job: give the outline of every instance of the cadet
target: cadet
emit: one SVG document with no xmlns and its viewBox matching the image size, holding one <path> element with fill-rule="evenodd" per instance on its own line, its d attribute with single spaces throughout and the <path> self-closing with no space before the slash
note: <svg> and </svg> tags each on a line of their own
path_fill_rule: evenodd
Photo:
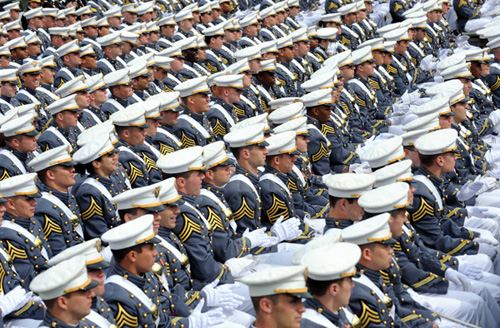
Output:
<svg viewBox="0 0 500 328">
<path fill-rule="evenodd" d="M 18 86 L 17 69 L 10 69 L 2 68 L 0 71 L 0 113 L 5 115 L 5 113 L 13 108 L 11 104 L 12 99 L 16 94 L 18 90 Z"/>
<path fill-rule="evenodd" d="M 214 133 L 205 113 L 210 110 L 209 101 L 210 90 L 207 83 L 207 77 L 200 77 L 189 80 L 178 85 L 174 90 L 180 93 L 182 113 L 179 117 L 174 129 L 174 134 L 182 143 L 181 147 L 185 148 L 197 145 L 203 146 L 215 139 Z"/>
<path fill-rule="evenodd" d="M 338 327 L 350 327 L 352 320 L 354 326 L 359 323 L 359 318 L 355 317 L 347 307 L 349 303 L 349 299 L 351 294 L 351 290 L 354 286 L 353 279 L 359 277 L 356 266 L 361 256 L 361 251 L 358 245 L 347 243 L 338 243 L 322 245 L 305 253 L 301 258 L 299 264 L 308 267 L 306 283 L 312 298 L 306 299 L 304 303 L 306 310 L 302 317 L 301 327 L 307 328 L 322 327 L 328 327 L 332 324 Z M 320 257 L 323 261 L 317 261 Z M 332 254 L 327 257 L 326 254 Z"/>
<path fill-rule="evenodd" d="M 242 282 L 249 286 L 250 295 L 253 303 L 256 315 L 256 320 L 253 326 L 256 328 L 277 327 L 284 327 L 297 328 L 301 327 L 302 314 L 306 311 L 301 299 L 312 297 L 308 294 L 305 280 L 307 269 L 303 266 L 280 266 L 261 270 L 243 278 Z"/>
<path fill-rule="evenodd" d="M 180 141 L 173 133 L 174 126 L 177 124 L 179 113 L 181 109 L 180 104 L 180 92 L 174 92 L 160 93 L 159 95 L 155 95 L 150 98 L 151 100 L 155 99 L 160 101 L 160 105 L 159 107 L 161 119 L 159 122 L 159 126 L 155 135 L 151 139 L 151 144 L 155 146 L 160 152 L 163 155 L 179 150 L 181 145 Z M 147 139 L 149 136 L 146 136 Z"/>
<path fill-rule="evenodd" d="M 292 131 L 286 131 L 266 139 L 269 144 L 267 147 L 269 152 L 266 155 L 266 164 L 263 172 L 259 179 L 259 184 L 262 189 L 261 193 L 263 213 L 263 225 L 271 229 L 271 231 L 276 233 L 276 229 L 272 228 L 275 222 L 281 223 L 282 221 L 291 220 L 300 225 L 301 235 L 299 233 L 289 240 L 294 240 L 299 243 L 306 243 L 311 236 L 311 232 L 308 226 L 301 220 L 305 214 L 302 210 L 296 209 L 293 203 L 293 196 L 286 185 L 288 178 L 286 174 L 292 171 L 293 165 L 296 159 L 295 155 L 301 155 L 297 149 L 295 139 L 296 133 Z"/>
<path fill-rule="evenodd" d="M 206 66 L 209 72 L 213 74 L 214 73 L 223 71 L 226 67 L 222 60 L 221 51 L 224 41 L 223 37 L 225 33 L 224 28 L 225 22 L 207 28 L 203 30 L 203 34 L 205 38 L 205 42 L 209 48 L 206 51 Z"/>
<path fill-rule="evenodd" d="M 29 113 L 20 117 L 15 117 L 1 126 L 0 133 L 5 137 L 5 147 L 0 152 L 0 166 L 3 172 L 0 177 L 0 181 L 16 175 L 26 174 L 29 169 L 26 164 L 28 153 L 36 150 L 37 133 L 34 123 L 34 117 L 35 113 L 33 104 L 22 106 L 30 108 L 31 116 Z M 19 107 L 12 110 L 17 111 Z"/>
<path fill-rule="evenodd" d="M 294 58 L 294 51 L 293 53 L 294 46 L 291 35 L 277 39 L 277 47 L 279 51 L 276 66 L 276 74 L 278 78 L 278 82 L 282 85 L 284 92 L 285 96 L 290 97 L 299 97 L 303 95 L 304 91 L 301 87 L 297 82 L 299 80 L 298 75 L 294 74 L 291 62 Z"/>
<path fill-rule="evenodd" d="M 130 69 L 129 75 L 132 80 L 132 86 L 134 93 L 132 97 L 135 102 L 143 102 L 151 95 L 146 91 L 149 87 L 149 78 L 151 75 L 148 71 L 147 66 L 147 62 L 143 59 L 135 59 L 127 64 Z"/>
<path fill-rule="evenodd" d="M 91 45 L 89 43 L 89 45 L 82 47 L 80 50 L 81 63 L 80 66 L 85 76 L 88 77 L 96 74 L 97 62 L 97 56 Z"/>
<path fill-rule="evenodd" d="M 46 261 L 51 257 L 52 253 L 42 226 L 40 222 L 33 218 L 37 202 L 35 198 L 40 198 L 41 196 L 36 185 L 37 173 L 28 173 L 30 174 L 17 175 L 0 182 L 0 191 L 7 200 L 5 204 L 6 212 L 3 216 L 4 220 L 0 230 L 0 239 L 4 245 L 4 249 L 8 252 L 12 259 L 12 262 L 21 278 L 24 288 L 28 287 L 33 278 L 48 267 Z"/>
<path fill-rule="evenodd" d="M 101 73 L 105 76 L 110 73 L 116 71 L 121 70 L 127 67 L 126 63 L 120 57 L 122 54 L 122 49 L 123 42 L 120 36 L 120 32 L 114 32 L 98 39 L 99 44 L 102 46 L 104 54 L 102 58 L 97 61 L 97 71 Z"/>
<path fill-rule="evenodd" d="M 149 214 L 135 219 L 108 231 L 102 236 L 102 240 L 110 245 L 116 264 L 107 275 L 104 299 L 110 304 L 117 326 L 145 326 L 170 327 L 178 325 L 188 325 L 193 328 L 200 328 L 222 323 L 226 317 L 222 314 L 222 309 L 213 310 L 202 314 L 201 311 L 204 301 L 201 301 L 192 313 L 189 318 L 175 317 L 171 308 L 171 301 L 159 280 L 151 270 L 157 254 L 154 244 L 161 241 L 155 237 L 153 229 L 153 216 Z M 168 297 L 159 297 L 163 294 Z"/>
<path fill-rule="evenodd" d="M 158 182 L 159 177 L 155 175 L 154 180 L 150 176 L 147 163 L 154 166 L 155 159 L 149 158 L 149 153 L 145 155 L 140 146 L 144 145 L 146 132 L 145 129 L 150 126 L 146 123 L 145 110 L 145 106 L 139 102 L 128 107 L 113 114 L 111 117 L 116 129 L 118 137 L 121 143 L 119 161 L 127 173 L 131 183 L 132 187 L 139 187 Z"/>
<path fill-rule="evenodd" d="M 78 188 L 78 192 L 75 194 L 81 213 L 84 224 L 84 232 L 86 239 L 99 237 L 108 230 L 120 224 L 120 219 L 111 201 L 113 197 L 117 195 L 123 191 L 118 180 L 121 176 L 113 174 L 118 168 L 118 152 L 120 151 L 113 146 L 109 137 L 109 131 L 96 131 L 91 140 L 76 151 L 72 159 L 78 163 L 77 168 L 77 172 L 83 175 L 88 174 L 88 175 L 81 185 L 86 188 Z"/>
<path fill-rule="evenodd" d="M 242 238 L 237 238 L 236 229 L 236 225 L 231 210 L 227 206 L 222 187 L 229 181 L 230 173 L 233 168 L 234 160 L 230 159 L 225 150 L 224 144 L 221 140 L 203 147 L 203 163 L 207 166 L 205 171 L 200 194 L 195 200 L 199 207 L 200 212 L 204 215 L 213 228 L 213 233 L 214 237 L 212 243 L 214 251 L 214 257 L 221 262 L 237 257 L 242 257 L 250 253 L 251 248 L 275 246 L 278 242 L 278 238 L 265 235 L 266 228 L 262 229 L 257 229 L 250 232 L 244 233 Z"/>
<path fill-rule="evenodd" d="M 63 45 L 56 50 L 55 54 L 60 57 L 62 61 L 64 66 L 60 68 L 56 75 L 54 79 L 54 88 L 56 89 L 60 87 L 65 83 L 73 79 L 78 76 L 83 76 L 83 72 L 80 68 L 81 61 L 80 52 L 79 54 L 80 48 L 77 43 L 77 40 L 74 40 Z"/>
<path fill-rule="evenodd" d="M 189 255 L 195 289 L 199 289 L 218 278 L 223 283 L 233 283 L 234 279 L 232 273 L 236 274 L 240 274 L 242 270 L 230 269 L 227 265 L 217 261 L 214 256 L 211 238 L 213 228 L 202 213 L 194 207 L 195 203 L 195 197 L 199 196 L 205 167 L 202 161 L 202 147 L 194 146 L 174 152 L 160 158 L 158 162 L 158 166 L 167 177 L 175 177 L 177 188 L 185 201 L 180 207 L 180 212 L 176 219 L 176 226 L 173 231 L 184 245 Z"/>
<path fill-rule="evenodd" d="M 42 192 L 42 198 L 40 198 L 35 209 L 35 220 L 40 223 L 43 228 L 43 232 L 50 246 L 51 251 L 55 255 L 65 249 L 83 241 L 83 232 L 79 209 L 75 197 L 67 190 L 75 184 L 74 171 L 74 166 L 76 164 L 71 157 L 67 146 L 60 146 L 42 153 L 27 164 L 38 174 L 40 188 Z"/>
<path fill-rule="evenodd" d="M 259 37 L 259 31 L 258 26 L 260 25 L 257 19 L 257 13 L 251 13 L 240 20 L 240 25 L 243 30 L 242 33 L 242 38 L 238 42 L 238 44 L 242 49 L 245 48 L 258 45 L 262 43 L 262 41 Z"/>
<path fill-rule="evenodd" d="M 69 148 L 72 153 L 76 148 L 76 142 L 80 130 L 76 128 L 79 122 L 79 107 L 75 100 L 77 99 L 73 94 L 64 98 L 59 99 L 47 107 L 47 111 L 51 113 L 53 119 L 46 130 L 42 132 L 37 142 L 41 150 L 44 151 L 58 147 L 63 145 Z M 80 79 L 80 84 L 87 88 L 87 87 Z"/>
<path fill-rule="evenodd" d="M 270 59 L 268 60 L 264 60 L 260 62 L 261 64 L 260 70 L 254 76 L 252 81 L 255 85 L 261 94 L 261 99 L 262 105 L 264 112 L 268 111 L 270 107 L 269 104 L 272 100 L 279 99 L 285 97 L 285 95 L 281 89 L 276 80 L 276 76 L 275 76 L 277 69 L 275 64 L 276 60 L 274 59 Z"/>
<path fill-rule="evenodd" d="M 85 82 L 88 86 L 89 90 L 88 91 L 90 98 L 90 103 L 88 107 L 84 108 L 79 120 L 85 130 L 91 127 L 106 121 L 106 119 L 103 114 L 101 110 L 101 106 L 107 101 L 107 87 L 104 82 L 102 74 L 99 73 L 92 76 L 86 78 Z"/>
<path fill-rule="evenodd" d="M 103 80 L 108 87 L 111 95 L 107 101 L 101 106 L 101 110 L 103 113 L 105 119 L 109 119 L 110 115 L 118 111 L 126 108 L 126 107 L 135 102 L 131 98 L 133 94 L 132 83 L 133 83 L 130 77 L 128 68 L 124 68 L 110 73 L 104 76 Z"/>
<path fill-rule="evenodd" d="M 223 138 L 238 121 L 238 119 L 234 110 L 234 104 L 240 101 L 244 86 L 244 76 L 240 74 L 238 75 L 226 75 L 218 76 L 214 78 L 215 89 L 213 97 L 213 102 L 211 103 L 210 110 L 207 115 L 217 140 L 222 140 Z"/>
<path fill-rule="evenodd" d="M 71 258 L 84 256 L 85 260 L 88 277 L 99 284 L 92 289 L 94 296 L 92 299 L 92 306 L 90 312 L 85 318 L 81 319 L 83 325 L 94 326 L 105 328 L 114 328 L 116 324 L 109 306 L 102 296 L 105 290 L 104 280 L 105 276 L 103 270 L 109 268 L 110 264 L 104 259 L 99 250 L 101 243 L 100 239 L 96 238 L 69 248 L 50 259 L 49 265 L 54 266 Z"/>
<path fill-rule="evenodd" d="M 98 286 L 98 282 L 91 279 L 88 274 L 86 267 L 85 256 L 81 255 L 75 257 L 61 262 L 57 265 L 45 271 L 30 284 L 30 289 L 39 295 L 44 302 L 47 308 L 42 326 L 68 328 L 84 324 L 81 320 L 91 312 L 92 299 L 95 295 L 93 289 Z"/>
</svg>

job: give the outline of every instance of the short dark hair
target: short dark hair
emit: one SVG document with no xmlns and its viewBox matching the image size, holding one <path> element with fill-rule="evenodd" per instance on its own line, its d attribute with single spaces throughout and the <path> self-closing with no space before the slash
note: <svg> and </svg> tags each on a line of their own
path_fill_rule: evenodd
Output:
<svg viewBox="0 0 500 328">
<path fill-rule="evenodd" d="M 164 180 L 172 177 L 178 179 L 176 178 L 181 178 L 188 179 L 191 175 L 193 172 L 197 172 L 199 171 L 188 171 L 186 172 L 177 173 L 175 174 L 163 173 L 162 176 Z"/>
<path fill-rule="evenodd" d="M 124 209 L 118 210 L 118 214 L 119 216 L 122 220 L 122 224 L 125 223 L 124 218 L 126 214 L 130 214 L 134 216 L 137 215 L 137 208 L 132 208 L 128 209 Z"/>
<path fill-rule="evenodd" d="M 443 154 L 430 155 L 426 155 L 419 153 L 419 157 L 421 164 L 421 166 L 432 166 L 434 162 L 437 157 L 443 155 Z"/>
<path fill-rule="evenodd" d="M 112 253 L 116 263 L 119 263 L 124 260 L 124 259 L 129 252 L 134 251 L 138 253 L 142 253 L 142 249 L 145 244 L 138 244 L 140 245 L 135 245 L 124 249 L 116 250 L 112 250 Z"/>
<path fill-rule="evenodd" d="M 345 278 L 336 279 L 332 280 L 324 281 L 315 280 L 311 278 L 308 277 L 306 283 L 307 286 L 311 295 L 320 297 L 325 295 L 330 285 L 334 283 L 341 284 L 342 282 Z"/>
<path fill-rule="evenodd" d="M 347 200 L 349 204 L 353 204 L 356 199 L 357 198 L 345 198 L 337 197 L 329 195 L 329 202 L 331 207 L 335 207 L 337 202 L 341 200 L 341 199 L 345 199 Z"/>
<path fill-rule="evenodd" d="M 267 298 L 275 305 L 278 303 L 279 299 L 279 294 L 276 294 L 272 295 L 263 296 L 255 297 L 251 297 L 251 300 L 254 307 L 254 309 L 257 315 L 260 311 L 260 306 L 259 304 L 261 299 L 266 298 Z"/>
<path fill-rule="evenodd" d="M 400 211 L 405 211 L 405 209 L 403 208 L 398 208 L 400 209 L 395 209 L 387 212 L 391 215 L 389 216 L 396 218 Z M 365 210 L 364 214 L 367 219 L 378 215 L 382 213 L 374 213 L 366 212 Z"/>
</svg>

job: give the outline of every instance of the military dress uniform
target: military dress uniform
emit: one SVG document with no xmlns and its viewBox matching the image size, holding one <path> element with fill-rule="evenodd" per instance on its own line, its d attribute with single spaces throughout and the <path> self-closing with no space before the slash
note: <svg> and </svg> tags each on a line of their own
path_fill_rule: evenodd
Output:
<svg viewBox="0 0 500 328">
<path fill-rule="evenodd" d="M 230 209 L 227 205 L 222 188 L 207 184 L 203 182 L 200 196 L 197 196 L 195 201 L 199 206 L 199 210 L 206 218 L 212 227 L 213 231 L 212 245 L 215 259 L 220 262 L 224 262 L 229 259 L 242 257 L 250 253 L 251 246 L 248 240 L 244 237 L 238 238 L 236 232 L 236 224 L 234 220 L 233 215 Z"/>
<path fill-rule="evenodd" d="M 84 76 L 83 71 L 79 68 L 72 68 L 68 66 L 65 65 L 59 69 L 54 78 L 54 82 L 53 85 L 55 89 L 56 89 L 60 88 L 63 84 L 74 79 L 79 76 Z"/>
<path fill-rule="evenodd" d="M 330 311 L 323 306 L 319 301 L 314 298 L 309 298 L 303 302 L 306 309 L 310 309 L 317 312 L 324 317 L 329 321 L 336 327 L 351 328 L 351 323 L 347 317 L 344 307 L 338 309 L 336 313 Z M 302 318 L 301 327 L 308 328 L 321 328 L 326 327 L 319 323 L 313 321 L 306 318 Z"/>
<path fill-rule="evenodd" d="M 182 143 L 181 147 L 184 148 L 191 147 L 196 145 L 203 146 L 209 143 L 213 140 L 215 140 L 215 136 L 208 119 L 205 114 L 198 114 L 193 112 L 181 105 L 183 109 L 182 113 L 179 117 L 178 123 L 174 126 L 174 134 Z"/>
<path fill-rule="evenodd" d="M 45 127 L 51 117 L 50 113 L 48 113 L 44 110 L 53 100 L 47 95 L 35 90 L 30 89 L 23 85 L 22 85 L 14 98 L 12 98 L 11 103 L 14 107 L 35 103 L 40 103 L 40 106 L 35 106 L 38 116 L 38 130 L 41 131 L 41 129 Z"/>
<path fill-rule="evenodd" d="M 6 212 L 4 215 L 4 223 L 0 229 L 0 239 L 2 247 L 9 255 L 12 263 L 15 267 L 21 281 L 23 288 L 28 288 L 34 277 L 44 270 L 48 268 L 47 261 L 52 255 L 52 250 L 44 233 L 44 229 L 40 223 L 36 218 L 28 219 L 19 218 Z"/>
<path fill-rule="evenodd" d="M 77 146 L 77 140 L 80 130 L 76 128 L 70 127 L 67 131 L 61 127 L 54 121 L 52 121 L 48 128 L 44 131 L 42 133 L 37 141 L 38 146 L 44 151 L 55 148 L 59 146 L 66 145 L 70 146 L 72 151 L 76 150 Z"/>
<path fill-rule="evenodd" d="M 115 60 L 106 55 L 105 54 L 102 58 L 97 61 L 97 66 L 96 70 L 100 73 L 101 73 L 105 76 L 110 73 L 117 70 L 123 69 L 127 67 L 126 63 L 119 57 L 118 56 Z"/>
<path fill-rule="evenodd" d="M 276 69 L 276 78 L 280 83 L 286 97 L 299 97 L 303 95 L 304 91 L 300 85 L 296 82 L 299 80 L 298 76 L 293 73 L 294 71 L 291 63 L 287 63 L 277 58 Z"/>
<path fill-rule="evenodd" d="M 311 160 L 312 172 L 317 175 L 322 175 L 329 174 L 331 170 L 330 165 L 330 160 L 329 160 L 331 148 L 332 147 L 330 142 L 325 135 L 321 132 L 321 126 L 318 120 L 308 116 L 307 119 L 308 126 L 308 130 L 311 136 L 309 137 L 308 152 L 309 159 Z"/>
<path fill-rule="evenodd" d="M 26 163 L 28 157 L 27 153 L 23 153 L 6 145 L 0 152 L 0 181 L 16 175 L 24 174 L 28 172 L 29 168 Z"/>
<path fill-rule="evenodd" d="M 120 98 L 113 96 L 111 96 L 105 103 L 101 105 L 102 116 L 103 114 L 106 120 L 114 113 L 125 108 L 130 105 L 134 103 L 134 101 L 132 97 L 125 99 Z"/>
<path fill-rule="evenodd" d="M 195 289 L 199 289 L 214 280 L 219 279 L 221 283 L 233 283 L 234 279 L 230 273 L 229 268 L 215 259 L 212 243 L 212 227 L 203 215 L 195 206 L 198 207 L 195 203 L 195 197 L 181 194 L 186 203 L 179 206 L 180 212 L 176 219 L 176 225 L 173 231 L 179 238 L 186 250 L 190 260 L 191 271 Z"/>
<path fill-rule="evenodd" d="M 44 234 L 50 246 L 51 252 L 55 255 L 67 248 L 80 243 L 84 241 L 81 216 L 79 208 L 75 198 L 71 193 L 58 191 L 45 185 L 41 185 L 42 194 L 42 198 L 39 199 L 35 208 L 35 219 L 42 225 Z"/>
<path fill-rule="evenodd" d="M 393 22 L 401 22 L 405 20 L 405 16 L 403 14 L 409 9 L 408 4 L 408 2 L 404 0 L 391 0 L 389 5 L 389 9 L 391 17 Z"/>
<path fill-rule="evenodd" d="M 150 178 L 146 163 L 141 153 L 141 149 L 136 146 L 133 146 L 122 140 L 119 141 L 123 144 L 119 147 L 120 151 L 119 156 L 119 161 L 122 166 L 127 174 L 129 178 L 131 184 L 133 188 L 146 186 L 153 183 Z"/>
<path fill-rule="evenodd" d="M 105 232 L 110 229 L 119 225 L 121 221 L 114 206 L 111 201 L 111 197 L 113 197 L 124 191 L 121 187 L 118 180 L 120 176 L 111 174 L 109 178 L 102 177 L 92 172 L 84 181 L 81 186 L 86 186 L 83 188 L 79 188 L 75 195 L 81 212 L 82 219 L 84 223 L 83 227 L 84 231 L 85 239 L 91 239 L 100 237 Z"/>
<path fill-rule="evenodd" d="M 493 102 L 496 107 L 500 107 L 500 64 L 496 61 L 492 64 L 491 65 L 490 70 L 490 74 L 486 75 L 487 76 L 482 77 L 482 79 L 489 88 L 490 88 L 492 95 Z"/>
<path fill-rule="evenodd" d="M 238 121 L 236 114 L 233 109 L 233 105 L 227 102 L 221 98 L 217 97 L 218 98 L 214 98 L 210 106 L 210 111 L 206 114 L 209 121 L 216 140 L 223 140 L 223 138 Z"/>
<path fill-rule="evenodd" d="M 251 36 L 243 33 L 242 36 L 242 37 L 239 41 L 238 39 L 238 44 L 240 47 L 242 49 L 260 44 L 262 43 L 262 41 L 259 37 L 255 36 Z"/>
<path fill-rule="evenodd" d="M 7 111 L 8 111 L 14 108 L 11 104 L 11 99 L 13 98 L 7 97 L 2 95 L 1 97 L 0 95 L 0 110 L 1 114 L 5 115 Z"/>
<path fill-rule="evenodd" d="M 107 322 L 102 321 L 96 322 L 92 321 L 92 317 L 90 315 L 80 320 L 80 327 L 85 328 L 100 327 L 107 328 L 106 326 L 102 327 L 107 323 L 109 328 L 116 328 L 116 323 L 114 319 L 113 314 L 109 305 L 103 297 L 94 297 L 92 300 L 92 304 L 91 311 L 96 315 L 100 317 L 100 318 L 96 320 L 104 320 Z"/>
<path fill-rule="evenodd" d="M 395 91 L 397 95 L 403 95 L 406 91 L 411 92 L 415 90 L 414 81 L 414 76 L 410 75 L 407 68 L 406 59 L 407 58 L 403 56 L 395 53 L 392 56 L 393 60 L 392 60 L 391 64 L 387 65 L 386 69 L 389 74 L 394 78 L 395 86 L 396 87 Z"/>
<path fill-rule="evenodd" d="M 219 72 L 222 72 L 226 67 L 226 65 L 224 65 L 222 57 L 220 51 L 219 51 L 215 49 L 211 48 L 207 50 L 206 51 L 206 61 L 205 59 L 206 66 L 208 70 L 211 74 Z"/>
<path fill-rule="evenodd" d="M 174 134 L 174 127 L 164 124 L 160 123 L 160 125 L 157 130 L 157 133 L 152 137 L 151 144 L 155 146 L 159 150 L 162 155 L 166 155 L 180 149 L 182 144 L 178 138 Z"/>
</svg>

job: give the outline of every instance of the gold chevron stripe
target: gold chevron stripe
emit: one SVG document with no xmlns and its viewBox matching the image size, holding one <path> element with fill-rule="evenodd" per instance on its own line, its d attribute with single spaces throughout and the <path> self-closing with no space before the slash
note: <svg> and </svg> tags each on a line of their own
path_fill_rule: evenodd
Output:
<svg viewBox="0 0 500 328">
<path fill-rule="evenodd" d="M 184 220 L 185 221 L 184 226 L 179 235 L 179 239 L 183 242 L 185 242 L 191 235 L 194 232 L 201 234 L 201 229 L 199 225 L 193 221 L 184 213 L 182 213 Z"/>
<path fill-rule="evenodd" d="M 239 209 L 234 212 L 233 213 L 234 219 L 237 221 L 245 217 L 247 217 L 253 220 L 255 215 L 255 211 L 251 209 L 247 202 L 245 197 L 242 197 L 242 203 Z"/>
<path fill-rule="evenodd" d="M 102 209 L 96 202 L 94 197 L 92 196 L 90 196 L 91 199 L 89 207 L 85 211 L 81 212 L 82 218 L 84 221 L 89 219 L 95 215 L 103 217 L 103 213 Z"/>
<path fill-rule="evenodd" d="M 119 303 L 117 303 L 117 307 L 118 307 L 116 316 L 115 317 L 115 321 L 119 328 L 126 326 L 131 327 L 137 327 L 139 326 L 138 322 L 138 318 L 131 315 L 131 314 L 127 313 L 123 306 Z"/>
<path fill-rule="evenodd" d="M 272 224 L 282 215 L 284 216 L 284 220 L 288 219 L 289 217 L 288 208 L 285 202 L 277 197 L 273 192 L 272 196 L 273 200 L 273 204 L 272 205 L 266 212 L 268 216 L 270 223 Z"/>
<path fill-rule="evenodd" d="M 57 234 L 58 233 L 62 233 L 62 228 L 54 222 L 45 214 L 44 215 L 45 221 L 43 229 L 45 237 L 48 238 L 53 232 Z"/>
</svg>

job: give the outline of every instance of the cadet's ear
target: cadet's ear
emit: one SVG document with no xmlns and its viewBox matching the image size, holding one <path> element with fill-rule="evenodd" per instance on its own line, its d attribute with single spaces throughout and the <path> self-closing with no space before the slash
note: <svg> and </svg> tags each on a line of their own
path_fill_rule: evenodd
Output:
<svg viewBox="0 0 500 328">
<path fill-rule="evenodd" d="M 362 250 L 361 258 L 365 260 L 366 261 L 371 262 L 372 258 L 372 251 L 370 247 L 363 247 Z"/>
<path fill-rule="evenodd" d="M 260 311 L 264 313 L 269 314 L 271 313 L 273 308 L 273 304 L 272 300 L 266 297 L 264 297 L 260 299 L 259 304 Z"/>
<path fill-rule="evenodd" d="M 331 283 L 328 288 L 328 292 L 333 296 L 337 295 L 339 288 L 339 284 L 337 283 Z"/>
</svg>

